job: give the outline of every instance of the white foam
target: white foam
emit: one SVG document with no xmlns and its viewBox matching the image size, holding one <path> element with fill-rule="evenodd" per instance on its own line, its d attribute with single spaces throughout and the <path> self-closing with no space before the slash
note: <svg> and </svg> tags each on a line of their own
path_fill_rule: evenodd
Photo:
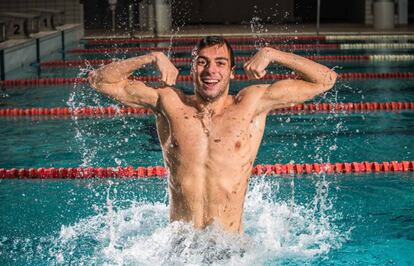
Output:
<svg viewBox="0 0 414 266">
<path fill-rule="evenodd" d="M 254 181 L 248 193 L 245 204 L 244 227 L 246 232 L 243 236 L 226 233 L 216 223 L 204 230 L 196 230 L 189 224 L 181 222 L 168 223 L 168 207 L 163 203 L 134 202 L 129 208 L 117 208 L 111 205 L 101 214 L 82 220 L 73 225 L 63 226 L 58 237 L 54 241 L 54 246 L 50 252 L 55 263 L 62 264 L 72 263 L 79 264 L 130 265 L 203 265 L 207 264 L 218 265 L 258 265 L 268 262 L 288 260 L 309 261 L 320 255 L 327 254 L 331 249 L 340 247 L 346 237 L 347 232 L 342 232 L 333 224 L 334 214 L 327 215 L 332 208 L 328 205 L 326 184 L 320 184 L 321 189 L 307 208 L 294 202 L 294 200 L 273 202 L 269 183 L 262 181 Z"/>
</svg>

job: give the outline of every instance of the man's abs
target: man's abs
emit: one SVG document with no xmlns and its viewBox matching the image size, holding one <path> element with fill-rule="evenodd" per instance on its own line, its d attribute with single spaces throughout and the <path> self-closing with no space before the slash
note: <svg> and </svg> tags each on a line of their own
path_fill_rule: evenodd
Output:
<svg viewBox="0 0 414 266">
<path fill-rule="evenodd" d="M 242 176 L 229 178 L 221 176 L 211 176 L 203 177 L 189 174 L 185 176 L 179 176 L 169 175 L 169 182 L 170 204 L 170 217 L 171 221 L 183 220 L 191 223 L 198 228 L 203 228 L 217 221 L 224 229 L 229 231 L 240 232 L 243 209 L 244 198 L 247 188 L 248 176 Z"/>
</svg>

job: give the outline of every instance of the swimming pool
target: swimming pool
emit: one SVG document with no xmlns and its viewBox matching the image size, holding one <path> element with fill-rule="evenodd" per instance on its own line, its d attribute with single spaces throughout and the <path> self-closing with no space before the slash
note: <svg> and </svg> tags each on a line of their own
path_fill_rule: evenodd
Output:
<svg viewBox="0 0 414 266">
<path fill-rule="evenodd" d="M 332 265 L 367 264 L 410 264 L 414 257 L 414 181 L 412 172 L 394 173 L 253 176 L 245 204 L 245 236 L 226 235 L 214 226 L 203 232 L 191 229 L 188 225 L 178 223 L 168 224 L 168 214 L 166 180 L 161 178 L 127 179 L 40 180 L 0 179 L 0 264 L 26 265 L 63 264 L 125 264 L 130 265 L 169 264 L 293 265 L 298 264 Z M 1 117 L 0 168 L 76 167 L 80 165 L 96 167 L 162 165 L 162 157 L 155 131 L 154 116 L 122 116 L 89 118 L 85 117 Z M 392 111 L 348 113 L 323 113 L 292 115 L 270 115 L 256 164 L 330 162 L 412 160 L 414 148 L 414 112 L 407 111 Z M 8 88 L 2 92 L 3 107 L 107 106 L 117 104 L 91 90 L 85 85 Z M 317 98 L 313 102 L 414 101 L 414 80 L 340 80 L 332 91 Z M 340 71 L 372 71 L 385 72 L 414 71 L 413 64 L 365 63 L 347 63 Z M 51 70 L 41 69 L 40 77 L 75 77 L 80 71 L 71 69 Z M 16 78 L 35 77 L 40 74 L 31 67 L 16 74 Z M 243 81 L 234 81 L 232 89 L 233 93 L 250 83 Z M 191 93 L 191 83 L 179 83 L 178 87 Z M 144 74 L 154 74 L 150 68 Z M 343 66 L 336 62 L 329 66 Z M 187 73 L 189 69 L 184 67 L 182 73 Z"/>
</svg>

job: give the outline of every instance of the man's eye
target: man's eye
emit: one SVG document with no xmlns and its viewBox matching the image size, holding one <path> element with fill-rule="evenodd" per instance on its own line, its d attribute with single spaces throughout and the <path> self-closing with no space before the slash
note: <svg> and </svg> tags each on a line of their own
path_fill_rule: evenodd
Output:
<svg viewBox="0 0 414 266">
<path fill-rule="evenodd" d="M 202 66 L 206 64 L 206 61 L 204 60 L 198 60 L 197 62 L 197 66 L 198 65 Z"/>
<path fill-rule="evenodd" d="M 217 65 L 221 66 L 225 66 L 226 64 L 226 62 L 224 61 L 219 61 L 218 60 Z"/>
</svg>

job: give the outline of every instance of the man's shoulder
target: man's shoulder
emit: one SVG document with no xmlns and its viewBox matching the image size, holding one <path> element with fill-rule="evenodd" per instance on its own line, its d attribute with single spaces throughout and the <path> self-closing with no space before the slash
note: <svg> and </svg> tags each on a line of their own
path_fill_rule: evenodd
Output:
<svg viewBox="0 0 414 266">
<path fill-rule="evenodd" d="M 161 88 L 158 88 L 159 95 L 161 96 L 161 101 L 164 105 L 181 103 L 185 104 L 188 100 L 190 96 L 186 95 L 183 91 L 177 88 L 173 87 L 165 87 Z"/>
<path fill-rule="evenodd" d="M 176 91 L 180 91 L 177 88 L 169 86 L 166 86 L 162 87 L 156 87 L 155 89 L 161 94 L 166 94 L 175 93 Z"/>
<path fill-rule="evenodd" d="M 166 99 L 171 99 L 171 97 L 185 97 L 185 95 L 181 90 L 174 87 L 168 86 L 165 87 L 157 88 L 158 93 L 162 96 L 167 96 L 168 98 Z"/>
<path fill-rule="evenodd" d="M 269 85 L 267 84 L 254 84 L 256 85 L 251 85 L 242 89 L 237 93 L 236 98 L 242 98 L 261 97 L 261 96 Z"/>
</svg>

